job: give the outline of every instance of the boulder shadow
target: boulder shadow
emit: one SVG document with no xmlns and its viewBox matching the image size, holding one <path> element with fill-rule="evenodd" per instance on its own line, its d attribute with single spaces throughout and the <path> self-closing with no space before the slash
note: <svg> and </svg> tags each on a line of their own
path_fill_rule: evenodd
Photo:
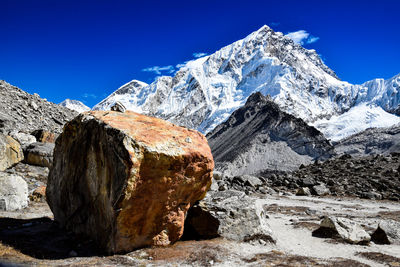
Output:
<svg viewBox="0 0 400 267">
<path fill-rule="evenodd" d="M 104 256 L 104 255 L 94 242 L 74 235 L 62 229 L 52 219 L 45 217 L 40 218 L 28 219 L 0 218 L 0 242 L 4 245 L 10 246 L 18 250 L 22 253 L 38 259 L 63 259 L 73 257 Z"/>
</svg>

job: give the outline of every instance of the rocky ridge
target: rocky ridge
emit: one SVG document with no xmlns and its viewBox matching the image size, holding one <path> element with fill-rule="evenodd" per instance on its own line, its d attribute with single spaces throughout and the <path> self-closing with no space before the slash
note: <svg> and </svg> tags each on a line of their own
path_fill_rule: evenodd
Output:
<svg viewBox="0 0 400 267">
<path fill-rule="evenodd" d="M 256 174 L 264 170 L 275 170 L 284 171 L 295 170 L 302 164 L 307 164 L 317 159 L 324 160 L 332 157 L 335 153 L 333 147 L 318 130 L 313 127 L 309 126 L 302 120 L 282 111 L 278 105 L 274 103 L 270 97 L 265 97 L 259 92 L 251 95 L 247 100 L 245 105 L 232 113 L 228 120 L 218 126 L 212 131 L 207 136 L 216 164 L 216 170 L 228 175 Z"/>
<path fill-rule="evenodd" d="M 42 129 L 56 133 L 60 133 L 64 124 L 68 121 L 75 117 L 78 113 L 69 109 L 47 101 L 47 100 L 41 98 L 36 94 L 32 95 L 4 81 L 0 81 L 0 132 L 7 134 L 13 132 L 19 132 L 30 133 L 35 130 Z"/>
</svg>

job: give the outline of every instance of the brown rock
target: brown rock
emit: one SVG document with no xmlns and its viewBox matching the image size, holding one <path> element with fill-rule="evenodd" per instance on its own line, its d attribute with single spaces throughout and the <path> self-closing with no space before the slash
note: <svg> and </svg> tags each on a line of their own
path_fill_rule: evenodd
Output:
<svg viewBox="0 0 400 267">
<path fill-rule="evenodd" d="M 130 251 L 136 248 L 152 245 L 167 245 L 179 239 L 183 233 L 184 219 L 189 208 L 198 200 L 202 199 L 210 186 L 214 164 L 211 152 L 205 137 L 197 131 L 187 129 L 162 120 L 127 111 L 123 113 L 111 111 L 94 111 L 83 113 L 67 124 L 56 142 L 53 165 L 50 171 L 47 188 L 47 200 L 57 221 L 68 229 L 78 234 L 83 234 L 97 241 L 100 246 L 110 253 Z"/>
<path fill-rule="evenodd" d="M 2 171 L 23 160 L 24 156 L 20 145 L 16 140 L 9 136 L 4 135 L 0 132 L 0 171 Z"/>
<path fill-rule="evenodd" d="M 46 196 L 46 186 L 40 186 L 36 188 L 30 196 L 30 200 L 32 201 L 39 202 L 44 200 Z"/>
<path fill-rule="evenodd" d="M 37 142 L 48 143 L 55 143 L 56 137 L 57 136 L 53 133 L 42 129 L 40 130 L 34 130 L 36 131 L 32 132 L 32 135 L 36 137 Z"/>
</svg>

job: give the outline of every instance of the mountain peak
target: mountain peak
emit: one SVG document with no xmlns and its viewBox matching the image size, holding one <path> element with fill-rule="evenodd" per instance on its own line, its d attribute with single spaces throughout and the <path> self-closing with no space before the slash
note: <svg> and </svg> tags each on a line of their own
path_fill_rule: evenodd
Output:
<svg viewBox="0 0 400 267">
<path fill-rule="evenodd" d="M 70 109 L 76 111 L 80 113 L 82 112 L 89 111 L 90 109 L 89 107 L 84 104 L 80 101 L 76 100 L 72 100 L 67 98 L 63 102 L 59 103 L 59 105 Z"/>
</svg>

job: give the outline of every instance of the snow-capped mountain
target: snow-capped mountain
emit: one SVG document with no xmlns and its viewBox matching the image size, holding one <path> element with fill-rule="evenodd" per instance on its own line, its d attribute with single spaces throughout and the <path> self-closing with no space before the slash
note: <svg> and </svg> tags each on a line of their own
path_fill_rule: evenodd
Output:
<svg viewBox="0 0 400 267">
<path fill-rule="evenodd" d="M 80 101 L 76 100 L 66 99 L 58 105 L 63 106 L 68 108 L 72 110 L 74 110 L 80 113 L 82 112 L 89 111 L 90 109 L 89 107 L 84 104 Z"/>
<path fill-rule="evenodd" d="M 385 112 L 400 113 L 399 103 L 400 97 L 399 91 L 400 75 L 386 81 L 379 79 L 368 82 L 362 85 L 354 85 L 339 80 L 334 72 L 325 65 L 314 50 L 308 50 L 295 43 L 288 37 L 279 32 L 275 32 L 266 25 L 245 38 L 223 48 L 211 55 L 190 61 L 176 73 L 174 77 L 165 76 L 157 78 L 154 82 L 148 85 L 137 81 L 133 81 L 125 85 L 94 107 L 94 109 L 106 109 L 117 100 L 123 103 L 128 109 L 163 118 L 175 123 L 207 133 L 227 119 L 232 112 L 243 105 L 249 95 L 258 91 L 265 95 L 270 95 L 283 110 L 317 126 L 319 120 L 327 119 L 342 114 L 351 108 L 362 103 L 375 104 L 383 108 Z M 140 84 L 126 94 L 121 93 L 127 85 L 131 87 L 131 83 Z"/>
</svg>

